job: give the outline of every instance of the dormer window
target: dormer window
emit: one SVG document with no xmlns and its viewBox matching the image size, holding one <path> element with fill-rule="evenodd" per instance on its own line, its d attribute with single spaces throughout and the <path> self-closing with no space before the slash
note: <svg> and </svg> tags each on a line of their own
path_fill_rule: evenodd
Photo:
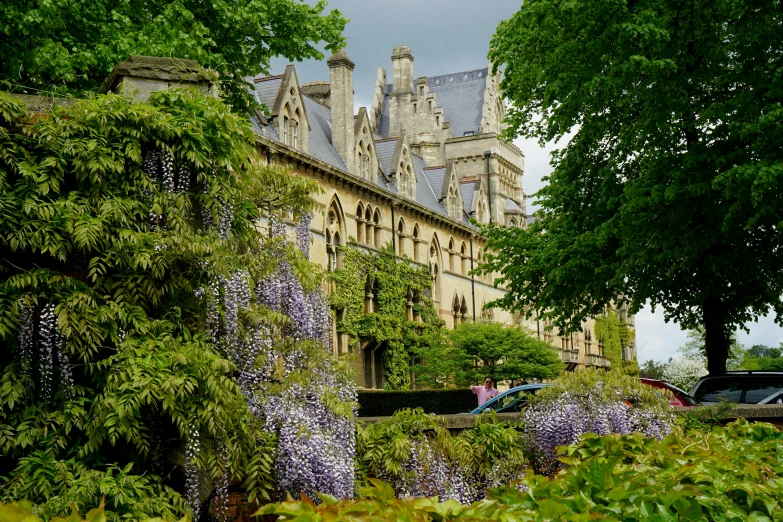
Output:
<svg viewBox="0 0 783 522">
<path fill-rule="evenodd" d="M 428 101 L 428 109 L 431 113 L 432 111 L 432 101 Z"/>
<path fill-rule="evenodd" d="M 439 126 L 440 126 L 440 117 L 438 116 L 436 116 L 436 125 Z"/>
<path fill-rule="evenodd" d="M 424 97 L 424 86 L 420 86 L 419 89 L 419 93 L 420 97 Z"/>
<path fill-rule="evenodd" d="M 285 115 L 283 118 L 283 123 L 282 127 L 283 133 L 283 142 L 284 144 L 288 144 L 288 136 L 289 118 Z"/>
<path fill-rule="evenodd" d="M 370 164 L 369 158 L 370 160 L 369 155 L 366 155 L 362 156 L 362 170 L 363 174 L 366 179 L 369 179 L 370 174 L 369 171 L 369 162 Z"/>
</svg>

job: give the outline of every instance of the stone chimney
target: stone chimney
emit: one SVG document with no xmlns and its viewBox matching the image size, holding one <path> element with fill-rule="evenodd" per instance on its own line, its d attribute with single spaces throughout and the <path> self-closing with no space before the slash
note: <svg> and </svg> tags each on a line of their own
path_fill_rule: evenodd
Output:
<svg viewBox="0 0 783 522">
<path fill-rule="evenodd" d="M 346 165 L 348 172 L 355 174 L 354 170 L 353 151 L 355 145 L 354 140 L 354 120 L 352 74 L 355 64 L 344 51 L 340 50 L 328 59 L 327 63 L 330 69 L 330 93 L 332 144 Z"/>
<path fill-rule="evenodd" d="M 300 87 L 300 92 L 304 95 L 306 95 L 324 105 L 331 108 L 330 99 L 330 95 L 331 95 L 329 82 L 325 81 L 316 81 L 303 84 Z"/>
<path fill-rule="evenodd" d="M 413 56 L 410 48 L 406 44 L 395 48 L 391 57 L 393 72 L 393 94 L 413 93 Z"/>
<path fill-rule="evenodd" d="M 103 83 L 99 92 L 103 94 L 111 92 L 125 95 L 139 101 L 146 101 L 153 92 L 175 88 L 196 88 L 202 92 L 216 97 L 219 95 L 217 74 L 213 71 L 201 67 L 197 61 L 185 59 L 142 56 L 130 56 L 127 61 L 118 63 Z"/>
</svg>

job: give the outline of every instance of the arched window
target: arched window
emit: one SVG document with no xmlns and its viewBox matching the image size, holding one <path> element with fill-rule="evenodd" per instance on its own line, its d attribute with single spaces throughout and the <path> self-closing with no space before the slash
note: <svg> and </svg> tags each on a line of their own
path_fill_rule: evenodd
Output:
<svg viewBox="0 0 783 522">
<path fill-rule="evenodd" d="M 406 237 L 404 220 L 400 217 L 397 228 L 397 240 L 398 254 L 401 258 L 405 256 L 405 246 L 404 242 Z"/>
<path fill-rule="evenodd" d="M 283 133 L 283 143 L 287 145 L 289 137 L 288 139 L 289 120 L 290 120 L 288 116 L 283 116 L 283 123 L 282 127 Z"/>
<path fill-rule="evenodd" d="M 370 205 L 368 205 L 365 210 L 365 243 L 369 246 L 373 246 L 374 235 L 374 231 L 372 219 L 373 214 Z"/>
<path fill-rule="evenodd" d="M 412 236 L 413 242 L 413 260 L 420 263 L 419 246 L 420 240 L 420 236 L 418 224 L 415 223 Z"/>
<path fill-rule="evenodd" d="M 325 230 L 327 257 L 327 270 L 335 270 L 342 267 L 342 254 L 340 250 L 342 244 L 341 240 L 343 231 L 343 222 L 341 209 L 336 199 L 329 206 L 326 216 L 326 232 Z"/>
<path fill-rule="evenodd" d="M 441 277 L 440 248 L 436 237 L 433 238 L 430 244 L 429 255 L 429 266 L 432 283 L 432 297 L 436 310 L 440 310 L 441 288 Z"/>
<path fill-rule="evenodd" d="M 374 243 L 377 249 L 382 245 L 381 240 L 381 218 L 380 213 L 378 209 L 376 209 L 374 215 L 373 222 L 374 220 Z"/>
<path fill-rule="evenodd" d="M 452 306 L 453 326 L 455 329 L 460 323 L 460 302 L 459 297 L 455 294 Z"/>
<path fill-rule="evenodd" d="M 456 272 L 456 267 L 455 261 L 456 253 L 454 247 L 454 242 L 453 238 L 450 238 L 448 249 L 449 253 L 449 272 Z"/>
<path fill-rule="evenodd" d="M 509 227 L 517 227 L 517 223 L 515 219 L 512 218 L 509 223 Z"/>
<path fill-rule="evenodd" d="M 363 243 L 364 233 L 364 209 L 362 203 L 358 203 L 355 218 L 357 230 L 356 239 L 359 244 Z"/>
<path fill-rule="evenodd" d="M 460 273 L 464 275 L 469 271 L 469 257 L 467 253 L 467 248 L 464 240 L 461 245 L 460 255 L 461 259 L 460 261 L 461 267 Z"/>
</svg>

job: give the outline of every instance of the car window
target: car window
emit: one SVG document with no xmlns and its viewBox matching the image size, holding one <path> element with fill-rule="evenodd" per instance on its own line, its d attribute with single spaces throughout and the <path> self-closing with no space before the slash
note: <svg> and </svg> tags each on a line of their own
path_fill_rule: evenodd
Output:
<svg viewBox="0 0 783 522">
<path fill-rule="evenodd" d="M 498 411 L 516 402 L 518 398 L 525 395 L 524 391 L 520 390 L 506 395 L 502 397 L 501 396 L 491 408 Z"/>
<path fill-rule="evenodd" d="M 783 375 L 779 376 L 771 375 L 754 375 L 752 379 L 748 379 L 746 383 L 746 392 L 742 403 L 755 404 L 769 397 L 779 391 L 783 390 Z"/>
<path fill-rule="evenodd" d="M 742 380 L 738 378 L 730 376 L 713 378 L 702 381 L 695 392 L 694 399 L 698 402 L 712 402 L 716 403 L 722 401 L 739 402 L 742 394 Z"/>
</svg>

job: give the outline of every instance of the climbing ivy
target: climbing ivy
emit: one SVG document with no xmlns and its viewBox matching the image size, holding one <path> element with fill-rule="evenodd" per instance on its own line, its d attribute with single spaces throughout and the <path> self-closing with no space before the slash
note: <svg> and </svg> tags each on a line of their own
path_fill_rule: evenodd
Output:
<svg viewBox="0 0 783 522">
<path fill-rule="evenodd" d="M 609 359 L 615 367 L 623 366 L 622 355 L 623 348 L 629 346 L 630 341 L 633 337 L 633 333 L 625 322 L 620 321 L 616 310 L 610 307 L 605 315 L 596 317 L 595 320 L 595 334 L 598 341 L 602 343 L 605 357 Z"/>
<path fill-rule="evenodd" d="M 427 268 L 413 265 L 409 260 L 398 260 L 392 245 L 388 244 L 377 252 L 367 250 L 353 243 L 341 248 L 343 259 L 342 267 L 330 273 L 333 290 L 330 294 L 330 305 L 338 311 L 337 331 L 349 335 L 354 346 L 358 345 L 360 339 L 370 340 L 378 344 L 386 344 L 384 363 L 386 374 L 384 388 L 391 390 L 405 389 L 410 386 L 410 347 L 440 337 L 425 335 L 435 329 L 443 329 L 444 323 L 438 316 L 431 299 L 431 278 Z M 413 307 L 414 318 L 421 318 L 410 322 L 406 316 L 410 296 L 415 296 Z M 370 291 L 373 295 L 374 307 L 372 313 L 365 313 L 365 301 Z"/>
</svg>

